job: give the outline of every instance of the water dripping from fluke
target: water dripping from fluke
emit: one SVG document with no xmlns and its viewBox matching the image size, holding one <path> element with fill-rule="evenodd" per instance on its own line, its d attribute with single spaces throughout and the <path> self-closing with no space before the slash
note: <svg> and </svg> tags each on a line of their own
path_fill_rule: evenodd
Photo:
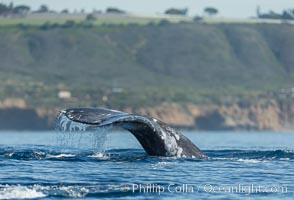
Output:
<svg viewBox="0 0 294 200">
<path fill-rule="evenodd" d="M 103 154 L 106 149 L 106 143 L 108 136 L 108 134 L 112 128 L 112 125 L 100 127 L 94 125 L 90 125 L 76 122 L 70 120 L 61 112 L 57 118 L 55 128 L 56 132 L 56 136 L 55 140 L 57 145 L 66 148 L 86 149 L 89 150 L 89 149 L 95 153 Z"/>
</svg>

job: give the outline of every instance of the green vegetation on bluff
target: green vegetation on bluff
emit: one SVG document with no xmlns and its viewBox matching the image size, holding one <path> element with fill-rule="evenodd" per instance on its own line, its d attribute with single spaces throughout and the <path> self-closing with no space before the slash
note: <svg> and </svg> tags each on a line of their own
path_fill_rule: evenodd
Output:
<svg viewBox="0 0 294 200">
<path fill-rule="evenodd" d="M 41 26 L 45 24 L 57 25 L 61 25 L 65 23 L 72 22 L 78 24 L 82 24 L 89 23 L 89 21 L 91 25 L 95 25 L 114 24 L 112 25 L 131 24 L 146 25 L 152 23 L 158 24 L 162 20 L 167 20 L 171 22 L 177 23 L 183 21 L 192 21 L 192 17 L 178 16 L 135 16 L 124 14 L 126 15 L 120 14 L 111 15 L 103 14 L 94 15 L 78 14 L 34 14 L 24 17 L 7 17 L 9 18 L 0 17 L 0 26 L 14 26 L 18 25 L 29 26 Z M 94 18 L 93 20 L 88 20 L 87 22 L 87 17 L 91 17 L 92 15 Z"/>
<path fill-rule="evenodd" d="M 294 26 L 285 24 L 217 24 L 183 23 L 171 24 L 166 22 L 157 24 L 150 24 L 142 26 L 132 24 L 128 25 L 103 25 L 86 27 L 81 25 L 63 26 L 0 26 L 0 98 L 17 97 L 23 98 L 32 106 L 79 106 L 104 104 L 118 107 L 129 106 L 141 106 L 166 102 L 179 102 L 214 103 L 230 98 L 247 98 L 253 100 L 268 91 L 273 91 L 293 85 L 294 61 Z M 57 96 L 59 90 L 69 90 L 73 97 L 69 100 L 60 100 Z"/>
</svg>

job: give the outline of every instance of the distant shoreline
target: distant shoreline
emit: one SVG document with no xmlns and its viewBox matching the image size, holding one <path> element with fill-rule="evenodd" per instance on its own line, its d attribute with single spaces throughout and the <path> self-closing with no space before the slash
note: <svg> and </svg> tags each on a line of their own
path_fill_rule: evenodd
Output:
<svg viewBox="0 0 294 200">
<path fill-rule="evenodd" d="M 218 106 L 216 105 L 174 104 L 163 104 L 159 106 L 133 109 L 129 108 L 124 109 L 124 112 L 148 115 L 161 120 L 167 123 L 175 128 L 183 130 L 224 131 L 281 131 L 285 132 L 294 130 L 294 127 L 289 126 L 292 121 L 283 121 L 289 113 L 283 112 L 284 116 L 280 114 L 281 110 L 275 102 L 271 104 L 267 105 L 260 104 L 252 105 L 246 108 L 240 107 L 236 104 L 229 106 L 222 105 Z M 8 108 L 0 108 L 0 130 L 53 130 L 56 124 L 55 123 L 59 108 L 51 109 L 44 109 L 40 108 L 36 109 L 28 108 L 21 108 L 12 107 Z"/>
<path fill-rule="evenodd" d="M 113 24 L 136 24 L 145 25 L 149 23 L 158 23 L 162 20 L 166 20 L 172 23 L 187 22 L 193 22 L 193 17 L 177 15 L 157 14 L 150 15 L 133 13 L 119 14 L 99 13 L 101 14 L 91 14 L 96 18 L 90 22 L 94 25 Z M 0 16 L 0 26 L 7 26 L 18 25 L 22 24 L 25 25 L 40 26 L 46 23 L 56 23 L 61 24 L 67 21 L 72 21 L 78 23 L 85 21 L 88 14 L 76 13 L 32 13 L 24 15 L 18 15 Z M 271 19 L 251 18 L 246 19 L 240 18 L 211 17 L 202 17 L 198 21 L 199 23 L 216 24 L 259 24 L 263 23 L 270 24 L 294 24 L 294 20 Z"/>
</svg>

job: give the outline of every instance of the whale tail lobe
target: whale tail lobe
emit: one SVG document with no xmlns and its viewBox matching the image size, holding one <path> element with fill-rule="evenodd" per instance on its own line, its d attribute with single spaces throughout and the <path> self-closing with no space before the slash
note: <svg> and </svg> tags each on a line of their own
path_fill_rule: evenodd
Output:
<svg viewBox="0 0 294 200">
<path fill-rule="evenodd" d="M 70 109 L 61 110 L 61 114 L 65 115 L 69 120 L 83 124 L 100 127 L 112 125 L 120 127 L 125 129 L 132 133 L 136 138 L 142 146 L 147 153 L 152 156 L 168 156 L 196 158 L 201 158 L 206 157 L 204 153 L 187 138 L 183 135 L 167 125 L 163 122 L 149 116 L 130 114 L 119 111 L 102 108 L 70 108 Z"/>
</svg>

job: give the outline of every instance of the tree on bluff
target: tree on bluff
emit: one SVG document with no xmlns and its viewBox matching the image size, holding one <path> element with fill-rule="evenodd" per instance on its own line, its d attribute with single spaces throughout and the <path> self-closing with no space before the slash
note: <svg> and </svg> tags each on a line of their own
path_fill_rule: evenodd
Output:
<svg viewBox="0 0 294 200">
<path fill-rule="evenodd" d="M 183 16 L 187 15 L 188 11 L 188 9 L 187 8 L 183 9 L 181 9 L 171 8 L 167 10 L 166 9 L 165 14 L 176 15 L 183 15 Z"/>
<path fill-rule="evenodd" d="M 25 5 L 21 5 L 14 7 L 13 11 L 15 12 L 13 13 L 20 14 L 26 14 L 30 12 L 30 7 Z"/>
<path fill-rule="evenodd" d="M 283 10 L 283 11 L 280 15 L 280 13 L 273 12 L 275 11 L 270 11 L 266 13 L 262 13 L 260 10 L 260 8 L 258 5 L 257 10 L 257 17 L 261 19 L 273 19 L 290 20 L 294 20 L 294 9 L 289 9 Z"/>
<path fill-rule="evenodd" d="M 294 18 L 294 9 L 292 10 L 284 10 L 281 18 L 287 20 L 293 20 Z"/>
<path fill-rule="evenodd" d="M 3 15 L 8 14 L 10 9 L 9 8 L 9 7 L 2 3 L 0 3 L 0 15 Z"/>
<path fill-rule="evenodd" d="M 47 5 L 41 5 L 39 9 L 36 11 L 39 13 L 48 13 L 49 11 L 49 9 Z"/>
<path fill-rule="evenodd" d="M 218 10 L 216 8 L 210 7 L 208 7 L 204 9 L 204 12 L 210 16 L 214 16 L 214 15 L 218 14 Z"/>
<path fill-rule="evenodd" d="M 14 7 L 12 3 L 10 5 L 6 5 L 2 3 L 0 3 L 0 15 L 7 16 L 5 15 L 21 14 L 26 14 L 30 12 L 30 7 L 25 5 L 19 5 Z"/>
<path fill-rule="evenodd" d="M 115 14 L 125 14 L 126 12 L 117 8 L 111 7 L 110 7 L 106 9 L 106 13 Z"/>
</svg>

